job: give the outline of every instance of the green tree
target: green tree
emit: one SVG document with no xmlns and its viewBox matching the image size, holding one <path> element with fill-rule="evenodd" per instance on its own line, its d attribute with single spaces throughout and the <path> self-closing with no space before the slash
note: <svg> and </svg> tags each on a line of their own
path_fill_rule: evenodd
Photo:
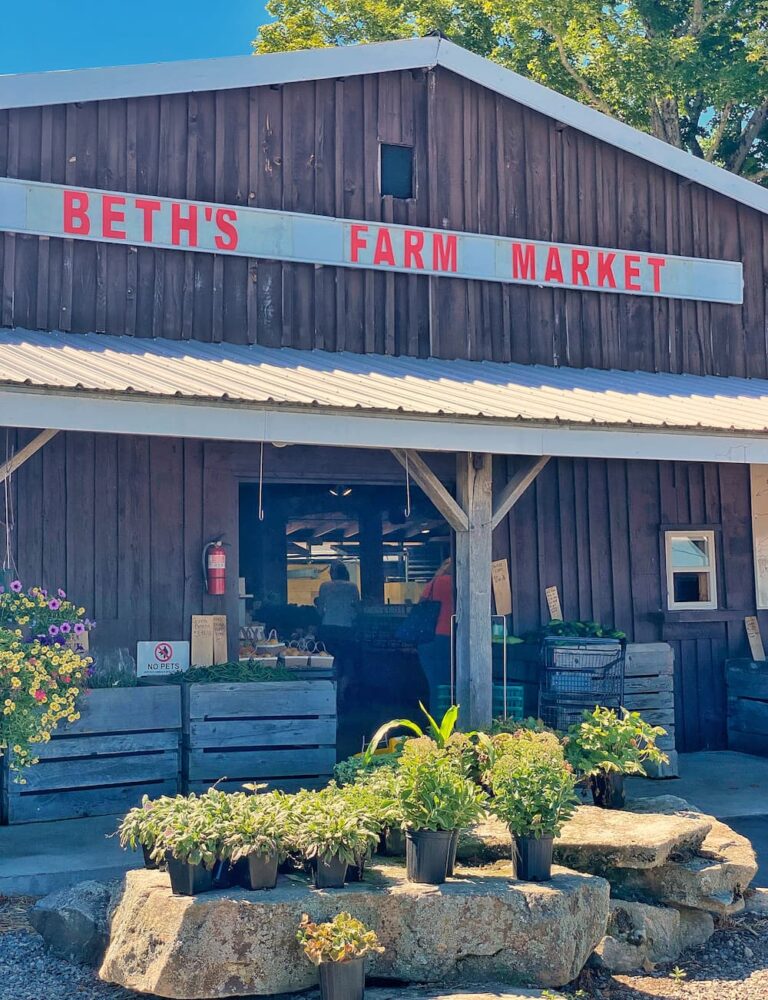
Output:
<svg viewBox="0 0 768 1000">
<path fill-rule="evenodd" d="M 274 19 L 262 27 L 253 47 L 260 52 L 396 39 L 438 31 L 463 46 L 692 153 L 759 182 L 768 183 L 768 0 L 393 0 L 268 0 L 267 9 Z"/>
</svg>

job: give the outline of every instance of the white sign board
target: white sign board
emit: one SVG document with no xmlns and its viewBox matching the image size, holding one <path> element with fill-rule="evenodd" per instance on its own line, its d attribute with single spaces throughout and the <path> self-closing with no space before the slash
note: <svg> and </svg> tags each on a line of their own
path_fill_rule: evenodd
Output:
<svg viewBox="0 0 768 1000">
<path fill-rule="evenodd" d="M 743 270 L 741 262 L 679 256 L 647 251 L 567 244 L 287 212 L 276 210 L 217 204 L 0 178 L 0 230 L 63 238 L 335 266 L 590 291 L 740 304 L 743 300 Z"/>
<path fill-rule="evenodd" d="M 750 466 L 753 555 L 755 576 L 757 609 L 768 609 L 768 464 L 754 464 Z"/>
<path fill-rule="evenodd" d="M 188 670 L 190 663 L 190 645 L 188 641 L 174 641 L 162 640 L 158 641 L 142 641 L 137 643 L 137 677 L 160 677 Z"/>
</svg>

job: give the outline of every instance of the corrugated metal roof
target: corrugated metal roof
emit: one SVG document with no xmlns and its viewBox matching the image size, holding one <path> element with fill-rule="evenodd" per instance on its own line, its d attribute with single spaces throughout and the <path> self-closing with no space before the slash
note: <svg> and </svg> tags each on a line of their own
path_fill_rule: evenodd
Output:
<svg viewBox="0 0 768 1000">
<path fill-rule="evenodd" d="M 314 407 L 329 411 L 452 417 L 581 426 L 664 428 L 755 433 L 768 431 L 768 380 L 574 368 L 341 353 L 86 334 L 43 333 L 15 330 L 0 332 L 0 384 L 55 392 L 142 396 L 295 408 Z"/>
</svg>

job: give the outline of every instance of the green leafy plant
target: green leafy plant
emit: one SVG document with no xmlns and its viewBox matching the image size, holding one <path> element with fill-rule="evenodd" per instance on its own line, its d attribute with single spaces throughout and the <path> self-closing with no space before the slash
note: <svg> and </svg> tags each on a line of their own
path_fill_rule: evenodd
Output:
<svg viewBox="0 0 768 1000">
<path fill-rule="evenodd" d="M 295 836 L 296 820 L 290 795 L 277 791 L 259 795 L 238 795 L 229 817 L 225 819 L 221 831 L 221 857 L 236 862 L 251 855 L 270 856 L 276 854 L 281 861 L 287 856 Z"/>
<path fill-rule="evenodd" d="M 139 847 L 145 847 L 151 854 L 162 830 L 165 819 L 177 806 L 180 797 L 175 798 L 164 796 L 153 800 L 144 795 L 140 806 L 135 807 L 128 811 L 119 826 L 117 831 L 121 847 L 135 850 Z"/>
<path fill-rule="evenodd" d="M 552 734 L 540 734 L 523 731 L 507 737 L 490 770 L 490 782 L 493 794 L 490 809 L 516 836 L 538 838 L 558 835 L 563 824 L 574 812 L 577 802 L 574 791 L 576 779 L 572 768 L 565 759 L 561 745 Z"/>
<path fill-rule="evenodd" d="M 473 781 L 468 778 L 447 749 L 441 748 L 427 737 L 407 741 L 400 763 L 401 780 L 398 795 L 404 825 L 415 830 L 455 830 L 471 825 L 483 815 L 487 796 Z"/>
<path fill-rule="evenodd" d="M 308 959 L 316 965 L 326 962 L 343 962 L 358 959 L 373 953 L 382 953 L 385 949 L 380 945 L 376 934 L 347 912 L 341 912 L 330 921 L 322 923 L 311 922 L 307 914 L 303 914 L 297 935 L 297 939 Z"/>
<path fill-rule="evenodd" d="M 375 818 L 361 801 L 353 802 L 334 785 L 318 792 L 302 791 L 293 796 L 293 806 L 296 818 L 296 826 L 292 844 L 308 860 L 319 859 L 327 862 L 337 857 L 349 864 L 356 864 L 374 850 L 379 838 L 379 827 Z"/>
<path fill-rule="evenodd" d="M 161 862 L 167 852 L 177 861 L 194 865 L 200 864 L 209 869 L 223 856 L 223 835 L 243 797 L 242 793 L 228 794 L 213 788 L 201 796 L 192 795 L 171 800 L 172 803 L 162 815 L 151 853 L 154 860 Z"/>
<path fill-rule="evenodd" d="M 612 709 L 597 707 L 591 712 L 585 711 L 582 721 L 570 727 L 566 745 L 566 757 L 577 772 L 586 776 L 615 772 L 623 774 L 645 774 L 644 762 L 667 763 L 669 758 L 656 746 L 657 738 L 667 733 L 662 727 L 652 726 L 644 721 L 639 713 L 621 709 L 619 713 Z"/>
<path fill-rule="evenodd" d="M 428 721 L 428 729 L 427 733 L 416 723 L 411 720 L 405 719 L 392 720 L 382 725 L 375 733 L 363 755 L 366 761 L 372 759 L 379 745 L 391 731 L 404 727 L 417 737 L 430 736 L 439 747 L 443 747 L 454 732 L 458 720 L 459 706 L 454 704 L 448 708 L 439 723 L 432 717 L 423 704 L 419 701 L 419 706 Z"/>
<path fill-rule="evenodd" d="M 202 666 L 192 667 L 187 671 L 171 675 L 167 680 L 177 683 L 225 683 L 297 681 L 297 672 L 281 667 L 267 667 L 257 660 L 232 661 L 212 666 Z"/>
<path fill-rule="evenodd" d="M 362 754 L 357 754 L 338 763 L 334 767 L 334 778 L 339 786 L 350 784 L 369 773 L 382 768 L 393 769 L 399 761 L 400 749 L 391 753 L 381 753 L 368 755 Z"/>
<path fill-rule="evenodd" d="M 678 985 L 682 985 L 683 981 L 687 978 L 687 972 L 681 968 L 679 966 L 675 965 L 669 974 L 670 978 L 674 980 Z"/>
<path fill-rule="evenodd" d="M 400 801 L 400 789 L 402 782 L 402 775 L 399 767 L 381 767 L 369 772 L 363 772 L 354 784 L 344 787 L 341 791 L 342 795 L 355 807 L 368 814 L 380 832 L 403 827 L 403 816 Z"/>
<path fill-rule="evenodd" d="M 526 639 L 537 640 L 550 636 L 568 638 L 603 638 L 617 640 L 626 639 L 626 634 L 622 631 L 609 627 L 593 621 L 567 620 L 553 619 L 537 630 L 527 634 Z"/>
</svg>

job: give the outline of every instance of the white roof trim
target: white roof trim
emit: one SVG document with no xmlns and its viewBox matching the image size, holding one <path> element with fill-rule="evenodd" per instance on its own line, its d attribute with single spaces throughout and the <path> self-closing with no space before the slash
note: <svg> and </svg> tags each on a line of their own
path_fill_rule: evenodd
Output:
<svg viewBox="0 0 768 1000">
<path fill-rule="evenodd" d="M 702 431 L 622 430 L 577 426 L 515 426 L 497 421 L 482 421 L 443 416 L 437 419 L 403 415 L 384 416 L 353 412 L 346 413 L 290 409 L 283 406 L 246 406 L 220 402 L 206 403 L 177 399 L 170 401 L 124 396 L 106 397 L 84 392 L 42 391 L 0 386 L 0 423 L 17 427 L 239 441 L 382 449 L 401 448 L 446 452 L 477 451 L 496 454 L 761 464 L 768 463 L 768 435 L 716 434 Z"/>
<path fill-rule="evenodd" d="M 365 45 L 295 51 L 273 54 L 94 69 L 0 76 L 0 109 L 277 84 L 440 66 L 565 124 L 768 215 L 768 190 L 618 121 L 445 40 L 429 37 Z"/>
</svg>

